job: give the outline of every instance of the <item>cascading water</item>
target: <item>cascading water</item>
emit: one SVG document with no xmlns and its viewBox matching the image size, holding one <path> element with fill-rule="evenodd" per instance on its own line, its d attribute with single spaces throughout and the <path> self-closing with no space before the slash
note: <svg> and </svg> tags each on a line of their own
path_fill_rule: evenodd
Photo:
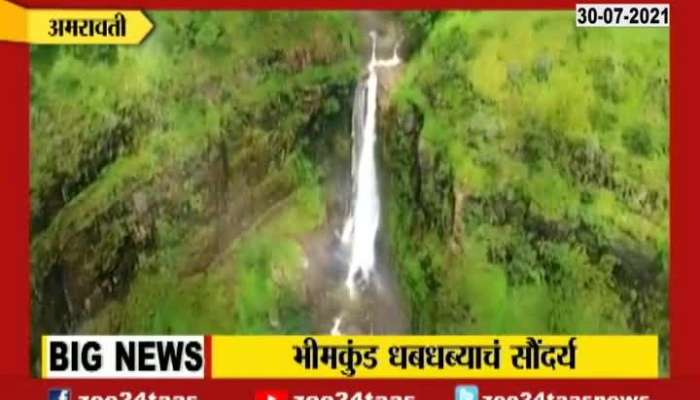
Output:
<svg viewBox="0 0 700 400">
<path fill-rule="evenodd" d="M 352 166 L 350 196 L 345 195 L 348 181 L 342 181 L 338 194 L 345 200 L 349 198 L 342 225 L 331 226 L 341 230 L 327 241 L 332 259 L 312 267 L 312 271 L 322 268 L 329 290 L 323 292 L 317 304 L 320 311 L 318 321 L 320 328 L 332 335 L 353 334 L 399 334 L 409 331 L 407 315 L 402 302 L 397 280 L 391 267 L 391 256 L 388 246 L 388 237 L 380 231 L 382 208 L 380 197 L 380 164 L 376 156 L 378 102 L 381 96 L 380 87 L 388 89 L 400 74 L 401 70 L 388 70 L 402 63 L 397 53 L 400 43 L 400 28 L 389 19 L 378 14 L 362 14 L 370 39 L 370 53 L 366 72 L 356 85 L 352 113 Z M 380 57 L 393 49 L 393 55 L 385 59 Z M 381 29 L 381 37 L 371 29 Z"/>
<path fill-rule="evenodd" d="M 349 270 L 345 283 L 352 299 L 356 294 L 359 282 L 369 283 L 375 264 L 375 243 L 380 217 L 380 204 L 375 156 L 377 96 L 378 85 L 377 68 L 397 66 L 401 61 L 398 55 L 398 43 L 394 48 L 393 58 L 387 59 L 377 59 L 376 55 L 377 37 L 375 32 L 370 32 L 372 43 L 371 58 L 367 66 L 368 74 L 366 81 L 359 83 L 355 98 L 353 125 L 353 139 L 355 143 L 353 158 L 353 198 L 350 216 L 346 220 L 342 236 L 342 243 L 349 248 Z M 356 122 L 361 118 L 361 123 Z"/>
</svg>

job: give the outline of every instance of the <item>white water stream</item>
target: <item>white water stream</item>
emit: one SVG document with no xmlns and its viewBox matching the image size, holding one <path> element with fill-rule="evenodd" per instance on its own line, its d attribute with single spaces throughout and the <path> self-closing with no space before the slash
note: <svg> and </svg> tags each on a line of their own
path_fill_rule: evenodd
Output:
<svg viewBox="0 0 700 400">
<path fill-rule="evenodd" d="M 398 43 L 394 48 L 393 58 L 387 59 L 376 59 L 376 34 L 373 30 L 370 34 L 372 41 L 371 58 L 367 66 L 368 72 L 367 80 L 358 87 L 359 92 L 355 100 L 354 113 L 365 113 L 360 127 L 353 129 L 353 140 L 359 144 L 359 157 L 356 162 L 353 156 L 353 195 L 351 213 L 346 220 L 342 234 L 342 244 L 349 247 L 349 269 L 345 284 L 352 300 L 357 295 L 359 282 L 370 283 L 375 266 L 375 242 L 380 219 L 380 203 L 375 155 L 377 98 L 378 84 L 377 68 L 391 68 L 402 62 L 398 56 Z M 342 315 L 335 319 L 331 334 L 340 334 L 339 326 L 342 320 Z"/>
</svg>

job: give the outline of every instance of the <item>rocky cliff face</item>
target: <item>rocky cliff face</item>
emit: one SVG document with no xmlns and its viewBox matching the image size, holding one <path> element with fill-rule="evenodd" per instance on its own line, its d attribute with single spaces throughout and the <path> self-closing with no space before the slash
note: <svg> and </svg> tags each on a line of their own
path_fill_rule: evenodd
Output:
<svg viewBox="0 0 700 400">
<path fill-rule="evenodd" d="M 384 148 L 391 181 L 391 187 L 395 190 L 391 193 L 392 197 L 413 211 L 414 223 L 422 230 L 435 231 L 443 239 L 449 239 L 454 232 L 455 208 L 455 192 L 452 168 L 446 161 L 443 153 L 429 148 L 421 136 L 423 125 L 423 116 L 415 107 L 399 115 L 395 108 L 387 110 L 384 114 Z"/>
<path fill-rule="evenodd" d="M 326 267 L 334 253 L 315 236 L 333 237 L 332 227 L 343 223 L 349 188 L 334 183 L 348 180 L 349 130 L 332 125 L 346 123 L 352 108 L 352 91 L 362 67 L 355 21 L 345 15 L 301 13 L 216 13 L 210 14 L 165 13 L 149 50 L 120 51 L 108 57 L 65 48 L 51 67 L 35 70 L 33 86 L 32 245 L 33 321 L 35 335 L 76 331 L 110 333 L 180 332 L 281 333 L 308 331 L 302 302 L 329 305 L 329 296 L 309 294 L 316 286 L 302 267 L 312 254 Z M 581 33 L 573 29 L 567 13 L 418 13 L 404 20 L 403 27 L 378 14 L 361 14 L 362 30 L 381 29 L 380 57 L 390 57 L 395 41 L 406 34 L 402 66 L 380 73 L 379 126 L 383 212 L 378 252 L 393 266 L 411 313 L 411 333 L 657 333 L 667 340 L 668 222 L 667 39 L 660 30 L 632 37 L 616 31 Z M 71 103 L 53 94 L 71 90 Z"/>
<path fill-rule="evenodd" d="M 426 333 L 529 332 L 588 332 L 593 333 L 652 332 L 661 335 L 662 348 L 667 341 L 668 241 L 667 97 L 660 95 L 667 70 L 667 54 L 654 46 L 666 47 L 668 38 L 661 32 L 642 39 L 611 31 L 605 38 L 592 34 L 583 37 L 569 27 L 570 15 L 563 13 L 516 15 L 492 13 L 448 13 L 435 20 L 426 19 L 430 31 L 412 55 L 382 116 L 383 154 L 387 168 L 390 239 L 402 287 L 411 306 L 413 331 Z M 524 43 L 514 31 L 538 39 Z M 642 78 L 644 89 L 632 82 Z M 611 50 L 621 58 L 607 56 Z"/>
<path fill-rule="evenodd" d="M 228 262 L 230 247 L 276 205 L 302 188 L 319 186 L 334 139 L 332 126 L 345 117 L 357 70 L 357 50 L 354 43 L 354 26 L 348 17 L 339 14 L 253 13 L 163 13 L 156 15 L 161 32 L 150 37 L 148 49 L 119 50 L 121 56 L 108 58 L 67 48 L 34 75 L 32 200 L 33 204 L 32 261 L 33 356 L 37 356 L 41 334 L 76 332 L 93 333 L 143 333 L 155 329 L 164 334 L 196 318 L 198 312 L 183 306 L 165 326 L 161 315 L 171 315 L 166 303 L 175 295 L 158 287 L 183 281 L 177 296 L 184 299 L 216 298 L 220 287 L 234 287 L 234 281 L 206 283 L 211 264 Z M 72 103 L 51 98 L 57 86 L 72 84 Z M 199 330 L 212 332 L 216 328 L 201 320 Z M 296 248 L 291 248 L 281 259 L 296 257 Z M 293 35 L 280 27 L 294 25 Z M 139 282 L 141 293 L 134 293 L 134 281 Z M 285 322 L 275 316 L 276 327 Z M 139 323 L 123 325 L 135 317 Z"/>
</svg>

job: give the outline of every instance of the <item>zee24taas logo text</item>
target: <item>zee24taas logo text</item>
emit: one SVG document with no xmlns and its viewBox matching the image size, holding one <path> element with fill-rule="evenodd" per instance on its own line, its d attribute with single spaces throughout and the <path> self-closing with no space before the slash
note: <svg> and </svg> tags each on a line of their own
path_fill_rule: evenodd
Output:
<svg viewBox="0 0 700 400">
<path fill-rule="evenodd" d="M 531 392 L 525 391 L 518 394 L 506 395 L 479 395 L 478 387 L 474 385 L 460 385 L 455 388 L 455 400 L 651 400 L 650 395 L 558 395 L 554 393 L 541 391 L 537 392 Z"/>
<path fill-rule="evenodd" d="M 69 389 L 50 389 L 48 393 L 48 399 L 51 400 L 198 400 L 198 395 L 179 395 L 159 394 L 152 392 L 139 392 L 123 391 L 117 394 L 98 394 L 78 395 L 73 398 Z"/>
</svg>

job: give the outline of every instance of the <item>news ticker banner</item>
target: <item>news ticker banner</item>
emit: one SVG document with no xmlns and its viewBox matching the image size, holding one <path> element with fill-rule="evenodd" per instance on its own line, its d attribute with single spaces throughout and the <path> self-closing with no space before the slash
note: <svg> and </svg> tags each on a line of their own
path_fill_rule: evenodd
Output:
<svg viewBox="0 0 700 400">
<path fill-rule="evenodd" d="M 28 9 L 4 0 L 0 0 L 0 40 L 36 44 L 55 44 L 59 45 L 78 44 L 100 44 L 131 45 L 141 43 L 153 28 L 153 24 L 143 12 L 136 10 L 102 9 L 98 10 L 74 9 Z"/>
<path fill-rule="evenodd" d="M 43 336 L 42 341 L 42 378 L 175 378 L 179 379 L 278 378 L 659 378 L 658 337 L 649 335 L 538 336 L 256 336 Z"/>
</svg>

